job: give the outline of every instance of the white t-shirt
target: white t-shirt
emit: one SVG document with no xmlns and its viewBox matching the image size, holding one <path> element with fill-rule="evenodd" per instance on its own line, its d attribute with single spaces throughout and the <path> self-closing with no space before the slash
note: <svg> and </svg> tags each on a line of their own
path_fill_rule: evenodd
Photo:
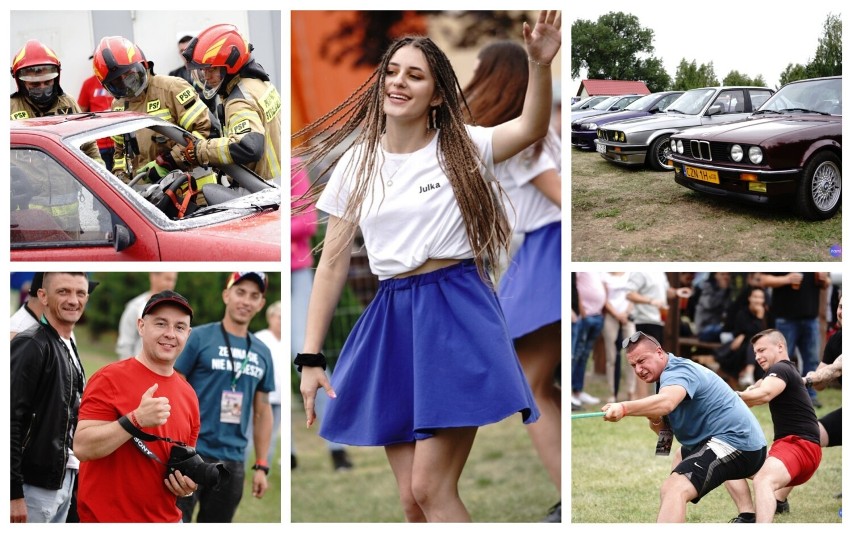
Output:
<svg viewBox="0 0 852 533">
<path fill-rule="evenodd" d="M 533 157 L 532 146 L 516 155 L 496 165 L 495 172 L 511 203 L 506 203 L 506 213 L 514 233 L 528 233 L 561 220 L 561 209 L 544 195 L 531 181 L 543 172 L 554 168 L 560 174 L 561 142 L 553 129 L 549 130 L 546 145 L 537 158 Z"/>
<path fill-rule="evenodd" d="M 10 332 L 16 334 L 26 330 L 38 324 L 37 320 L 25 309 L 26 303 L 25 303 L 10 317 Z"/>
<path fill-rule="evenodd" d="M 284 374 L 286 371 L 289 378 L 289 360 L 285 361 L 283 358 L 283 344 L 281 340 L 276 338 L 273 332 L 267 328 L 256 333 L 255 336 L 265 344 L 269 349 L 272 357 L 274 369 L 274 374 L 275 390 L 269 392 L 268 396 L 270 404 L 280 405 L 282 396 L 283 387 L 290 382 L 285 380 Z"/>
<path fill-rule="evenodd" d="M 667 295 L 669 285 L 665 272 L 631 272 L 627 286 L 628 292 L 636 292 L 643 296 L 652 300 L 660 300 L 665 302 L 668 300 Z M 658 307 L 648 304 L 637 304 L 635 306 L 635 324 L 649 324 L 664 325 L 660 311 Z"/>
<path fill-rule="evenodd" d="M 439 131 L 427 146 L 411 154 L 391 154 L 380 150 L 377 165 L 381 165 L 381 174 L 373 180 L 373 190 L 367 194 L 362 207 L 359 223 L 368 255 L 371 271 L 382 280 L 414 270 L 430 259 L 465 259 L 473 257 L 458 204 L 448 178 L 440 167 L 437 157 Z M 353 186 L 359 147 L 354 147 L 346 152 L 336 166 L 323 193 L 317 203 L 317 208 L 336 217 L 343 217 L 348 199 Z M 465 126 L 487 169 L 479 168 L 487 180 L 494 172 L 491 140 L 492 128 Z"/>
<path fill-rule="evenodd" d="M 630 304 L 626 297 L 628 290 L 627 286 L 630 276 L 630 272 L 624 272 L 620 275 L 615 275 L 605 271 L 601 276 L 604 283 L 607 289 L 607 297 L 609 302 L 616 312 L 621 313 L 625 312 L 628 308 Z"/>
</svg>

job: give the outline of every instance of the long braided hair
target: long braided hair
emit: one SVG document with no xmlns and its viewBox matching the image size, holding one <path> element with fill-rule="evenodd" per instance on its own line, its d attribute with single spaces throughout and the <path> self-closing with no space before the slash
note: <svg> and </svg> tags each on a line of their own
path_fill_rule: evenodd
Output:
<svg viewBox="0 0 852 533">
<path fill-rule="evenodd" d="M 424 54 L 435 81 L 435 91 L 443 101 L 429 111 L 428 127 L 438 129 L 437 158 L 453 189 L 463 220 L 476 265 L 482 279 L 488 281 L 487 265 L 497 261 L 501 253 L 507 253 L 511 234 L 499 195 L 503 194 L 499 184 L 491 175 L 487 181 L 483 174 L 480 155 L 465 128 L 465 116 L 470 113 L 457 78 L 448 58 L 430 38 L 419 36 L 408 36 L 396 40 L 385 53 L 379 66 L 361 86 L 341 104 L 313 123 L 292 134 L 297 170 L 320 166 L 314 182 L 302 200 L 314 204 L 324 188 L 325 178 L 349 148 L 358 147 L 346 171 L 356 178 L 342 219 L 359 221 L 362 206 L 376 178 L 381 137 L 385 130 L 386 118 L 383 110 L 385 78 L 389 63 L 396 51 L 406 46 L 417 48 Z M 343 238 L 350 239 L 356 230 L 353 224 Z M 334 152 L 339 145 L 346 149 Z"/>
</svg>

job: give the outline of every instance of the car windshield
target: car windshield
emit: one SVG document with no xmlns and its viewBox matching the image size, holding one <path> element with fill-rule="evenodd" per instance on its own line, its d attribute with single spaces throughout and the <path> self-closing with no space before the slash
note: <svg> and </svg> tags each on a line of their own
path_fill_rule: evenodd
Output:
<svg viewBox="0 0 852 533">
<path fill-rule="evenodd" d="M 811 80 L 789 84 L 783 87 L 760 107 L 759 112 L 808 112 L 825 113 L 835 115 L 842 115 L 842 78 L 837 78 Z"/>
<path fill-rule="evenodd" d="M 179 168 L 167 154 L 176 143 L 184 144 L 185 130 L 160 120 L 142 116 L 125 120 L 108 121 L 88 115 L 96 125 L 90 130 L 61 138 L 70 151 L 55 151 L 15 145 L 13 131 L 13 145 L 10 153 L 12 173 L 13 211 L 20 211 L 20 217 L 50 215 L 70 240 L 84 240 L 91 236 L 110 231 L 113 206 L 99 200 L 95 190 L 105 184 L 124 198 L 151 222 L 163 229 L 178 229 L 209 224 L 244 215 L 246 211 L 279 209 L 281 201 L 280 187 L 275 183 L 266 181 L 241 165 L 229 164 L 220 168 L 190 167 Z M 94 142 L 106 139 L 123 142 L 127 152 L 133 155 L 125 173 L 114 167 L 111 173 L 99 162 L 89 157 L 99 151 Z M 66 121 L 87 119 L 85 115 L 70 115 Z M 79 160 L 69 159 L 69 152 Z"/>
<path fill-rule="evenodd" d="M 673 102 L 666 110 L 668 112 L 674 112 L 691 115 L 698 115 L 715 93 L 715 89 L 696 89 L 685 92 L 682 96 Z"/>
<path fill-rule="evenodd" d="M 606 99 L 593 106 L 591 109 L 600 110 L 607 110 L 621 98 L 618 96 L 614 96 Z"/>
<path fill-rule="evenodd" d="M 624 108 L 624 110 L 640 111 L 649 106 L 660 96 L 656 94 L 648 94 L 634 101 Z"/>
</svg>

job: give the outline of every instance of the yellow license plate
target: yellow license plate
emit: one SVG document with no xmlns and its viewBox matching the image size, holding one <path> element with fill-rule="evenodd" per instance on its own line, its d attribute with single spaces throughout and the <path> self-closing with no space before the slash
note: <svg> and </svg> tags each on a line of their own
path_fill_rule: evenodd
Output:
<svg viewBox="0 0 852 533">
<path fill-rule="evenodd" d="M 698 180 L 716 184 L 720 184 L 718 172 L 710 170 L 705 170 L 684 165 L 684 170 L 687 177 Z"/>
</svg>

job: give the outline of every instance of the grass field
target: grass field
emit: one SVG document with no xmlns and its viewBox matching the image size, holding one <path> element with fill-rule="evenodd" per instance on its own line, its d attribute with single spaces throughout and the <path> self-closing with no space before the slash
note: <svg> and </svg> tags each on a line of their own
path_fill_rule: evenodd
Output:
<svg viewBox="0 0 852 533">
<path fill-rule="evenodd" d="M 253 523 L 281 523 L 282 484 L 281 467 L 280 461 L 272 466 L 269 478 L 269 488 L 262 499 L 256 499 L 251 496 L 251 484 L 253 471 L 247 470 L 243 497 L 234 518 L 234 522 Z M 76 327 L 75 332 L 79 352 L 87 376 L 90 376 L 101 367 L 118 359 L 114 352 L 115 335 L 107 335 L 96 340 L 92 339 L 85 327 Z M 281 457 L 279 444 L 278 458 Z"/>
<path fill-rule="evenodd" d="M 301 399 L 293 398 L 291 428 L 296 445 L 298 466 L 291 474 L 291 522 L 316 522 L 325 523 L 348 522 L 400 522 L 404 520 L 398 498 L 394 477 L 387 462 L 383 447 L 349 447 L 348 452 L 356 467 L 350 471 L 336 472 L 332 470 L 330 457 L 324 442 L 317 436 L 314 428 L 306 430 Z M 469 459 L 460 481 L 460 494 L 474 522 L 537 522 L 544 517 L 549 507 L 560 499 L 536 455 L 518 414 L 498 423 L 480 428 Z"/>
<path fill-rule="evenodd" d="M 804 220 L 787 209 L 767 209 L 703 195 L 676 184 L 672 172 L 658 172 L 645 169 L 623 168 L 604 160 L 596 153 L 571 148 L 571 256 L 573 261 L 839 261 L 829 253 L 832 246 L 841 244 L 842 211 L 830 220 L 818 222 Z"/>
<path fill-rule="evenodd" d="M 571 422 L 571 521 L 577 523 L 642 523 L 655 522 L 659 504 L 659 488 L 670 472 L 671 458 L 654 456 L 656 436 L 651 432 L 644 417 L 629 417 L 617 423 L 604 422 L 602 418 L 579 419 Z M 794 490 L 788 498 L 792 512 L 775 517 L 777 523 L 813 523 L 840 522 L 841 500 L 834 497 L 841 492 L 841 447 L 824 449 L 821 465 L 810 481 Z M 724 523 L 738 514 L 725 488 L 720 487 L 706 496 L 696 505 L 688 504 L 686 521 L 696 523 Z M 840 406 L 841 390 L 831 389 L 818 394 L 824 407 L 817 410 L 817 417 L 822 416 Z M 772 426 L 768 405 L 752 408 L 765 432 L 768 443 L 772 441 Z M 603 375 L 586 378 L 586 391 L 603 399 L 607 396 Z M 602 404 L 587 406 L 586 411 L 599 410 Z"/>
</svg>

